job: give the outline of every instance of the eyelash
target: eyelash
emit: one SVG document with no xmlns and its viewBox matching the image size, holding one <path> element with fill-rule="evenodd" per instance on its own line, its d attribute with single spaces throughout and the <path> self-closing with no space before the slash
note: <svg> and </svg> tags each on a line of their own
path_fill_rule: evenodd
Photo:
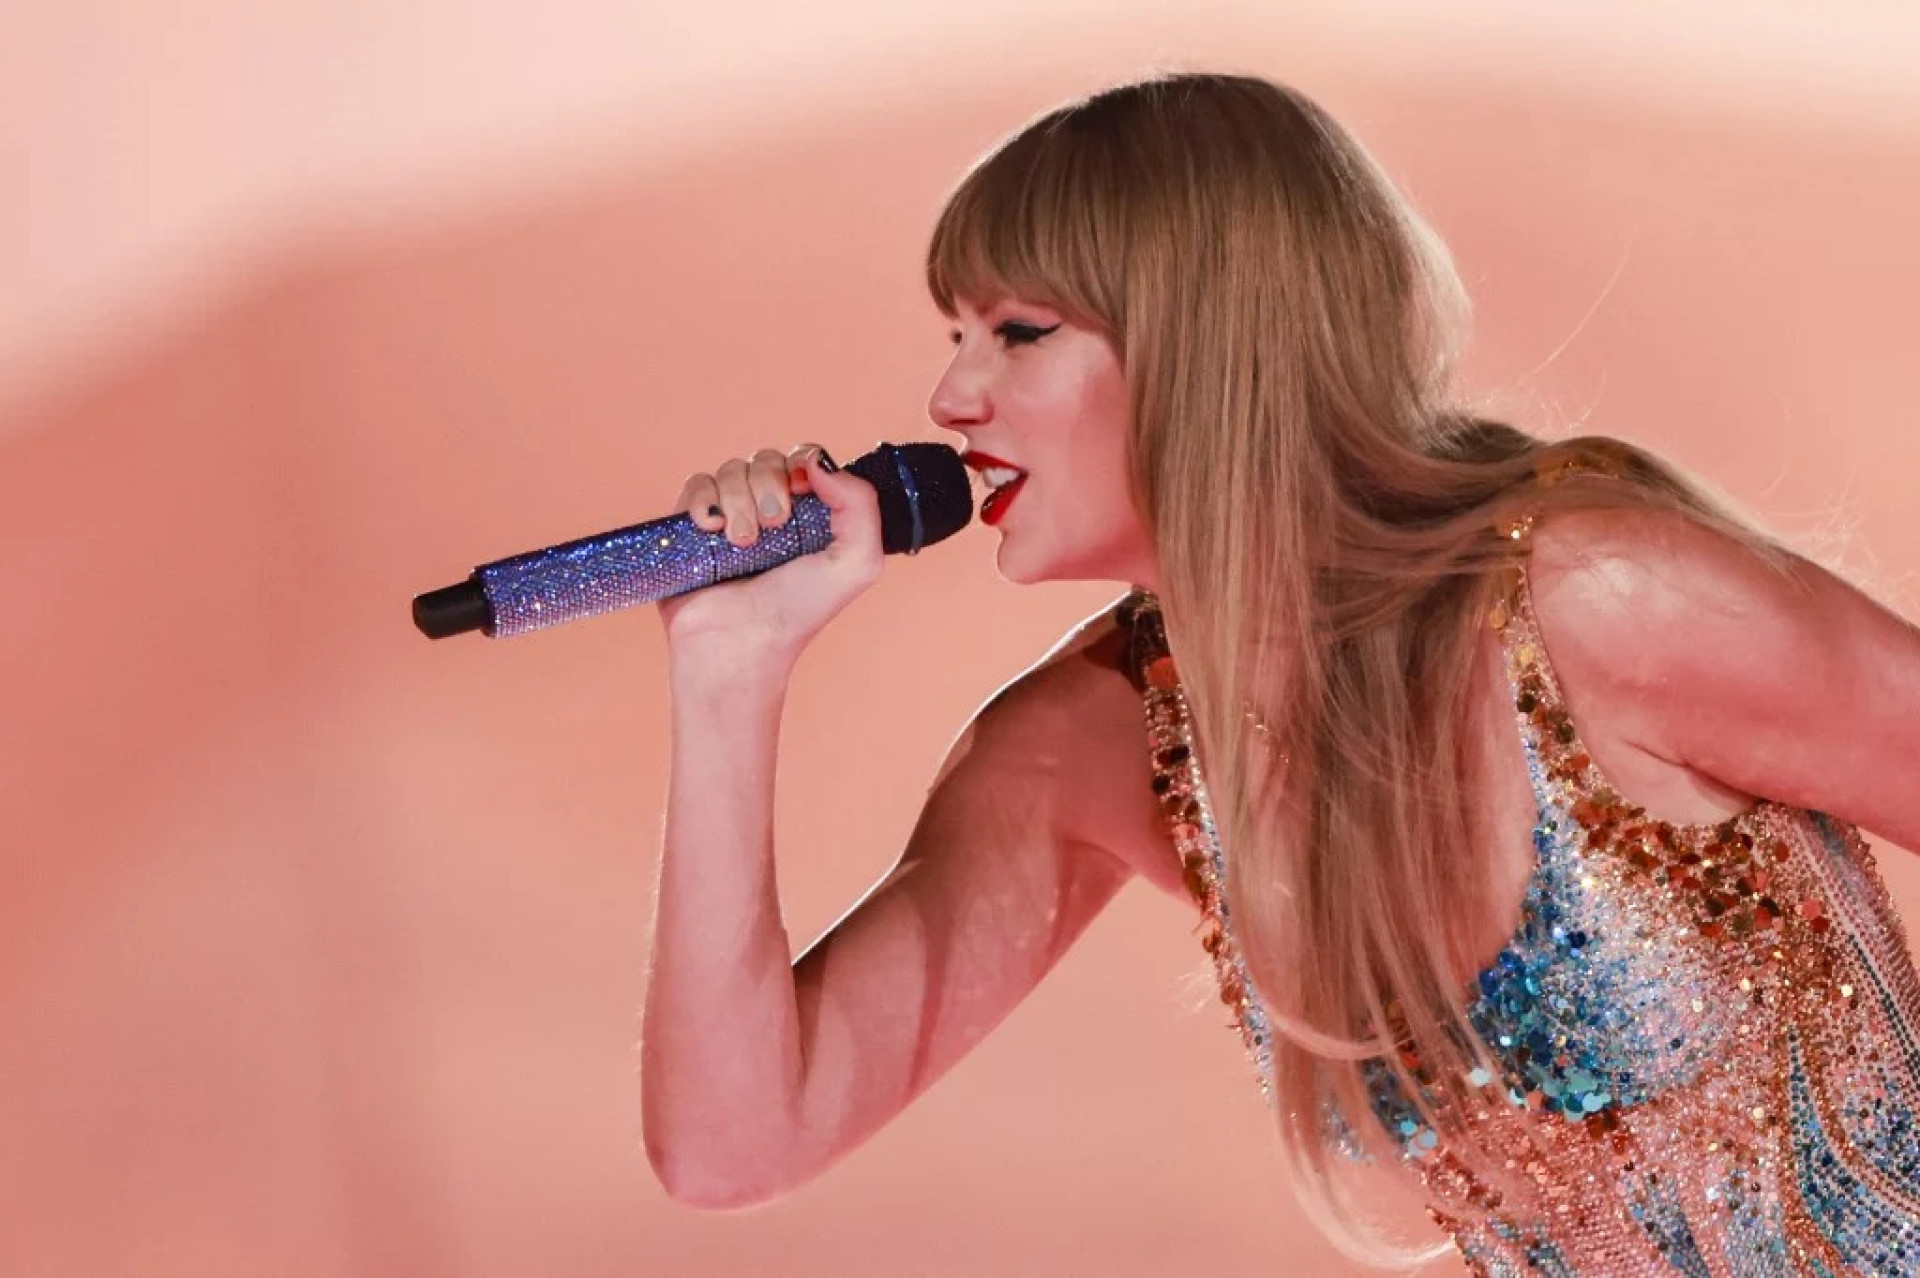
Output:
<svg viewBox="0 0 1920 1278">
<path fill-rule="evenodd" d="M 1061 326 L 1057 323 L 1046 327 L 1041 327 L 1016 321 L 1004 321 L 994 329 L 994 333 L 1008 346 L 1028 345 L 1051 333 Z M 960 341 L 960 334 L 956 331 L 949 336 L 956 346 Z"/>
<path fill-rule="evenodd" d="M 1013 321 L 1007 321 L 996 327 L 995 332 L 1008 346 L 1031 344 L 1058 328 L 1058 324 L 1045 328 Z"/>
</svg>

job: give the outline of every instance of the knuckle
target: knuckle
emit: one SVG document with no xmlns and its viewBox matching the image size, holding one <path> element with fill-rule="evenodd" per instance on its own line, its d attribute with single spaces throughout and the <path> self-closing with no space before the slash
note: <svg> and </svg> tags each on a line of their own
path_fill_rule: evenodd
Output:
<svg viewBox="0 0 1920 1278">
<path fill-rule="evenodd" d="M 786 472 L 784 464 L 769 464 L 763 461 L 755 461 L 749 471 L 750 482 L 757 487 L 784 489 Z"/>
<path fill-rule="evenodd" d="M 755 506 L 756 514 L 763 524 L 783 523 L 789 514 L 788 495 L 784 484 L 774 481 L 761 487 Z"/>
<path fill-rule="evenodd" d="M 712 509 L 715 504 L 715 488 L 710 476 L 703 473 L 690 477 L 682 486 L 677 501 L 677 508 L 686 511 L 698 520 L 710 520 L 716 516 Z"/>
</svg>

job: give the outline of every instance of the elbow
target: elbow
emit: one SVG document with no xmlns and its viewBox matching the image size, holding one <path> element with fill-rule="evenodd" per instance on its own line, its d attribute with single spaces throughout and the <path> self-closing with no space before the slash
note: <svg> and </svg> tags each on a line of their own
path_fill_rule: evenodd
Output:
<svg viewBox="0 0 1920 1278">
<path fill-rule="evenodd" d="M 689 1142 L 659 1140 L 650 1131 L 645 1138 L 646 1155 L 653 1172 L 669 1199 L 688 1209 L 717 1212 L 742 1210 L 772 1202 L 796 1187 L 801 1178 L 780 1175 L 778 1161 L 770 1158 L 721 1159 Z"/>
<path fill-rule="evenodd" d="M 656 1162 L 654 1170 L 669 1199 L 678 1205 L 689 1209 L 712 1212 L 738 1211 L 762 1205 L 781 1196 L 782 1190 L 764 1185 L 757 1185 L 741 1178 L 709 1174 L 705 1172 L 690 1173 L 684 1170 L 668 1171 Z"/>
</svg>

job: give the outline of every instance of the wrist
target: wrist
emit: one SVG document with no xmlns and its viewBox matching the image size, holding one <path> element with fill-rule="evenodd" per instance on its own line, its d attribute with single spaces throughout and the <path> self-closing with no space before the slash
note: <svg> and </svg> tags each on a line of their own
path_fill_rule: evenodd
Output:
<svg viewBox="0 0 1920 1278">
<path fill-rule="evenodd" d="M 712 692 L 724 692 L 729 699 L 752 698 L 755 694 L 783 696 L 798 655 L 760 643 L 737 643 L 708 635 L 697 642 L 668 648 L 669 681 L 676 694 L 698 696 Z"/>
</svg>

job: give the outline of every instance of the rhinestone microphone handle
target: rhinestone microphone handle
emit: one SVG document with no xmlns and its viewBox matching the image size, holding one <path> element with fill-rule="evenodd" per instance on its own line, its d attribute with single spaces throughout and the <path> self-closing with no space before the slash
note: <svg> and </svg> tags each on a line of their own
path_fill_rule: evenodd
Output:
<svg viewBox="0 0 1920 1278">
<path fill-rule="evenodd" d="M 506 637 L 657 600 L 735 578 L 757 574 L 802 555 L 825 549 L 832 541 L 829 507 L 811 492 L 792 498 L 790 519 L 778 526 L 761 528 L 755 544 L 737 547 L 721 532 L 702 530 L 684 513 L 524 554 L 480 567 L 474 575 L 485 594 L 491 618 L 490 635 Z"/>
</svg>

